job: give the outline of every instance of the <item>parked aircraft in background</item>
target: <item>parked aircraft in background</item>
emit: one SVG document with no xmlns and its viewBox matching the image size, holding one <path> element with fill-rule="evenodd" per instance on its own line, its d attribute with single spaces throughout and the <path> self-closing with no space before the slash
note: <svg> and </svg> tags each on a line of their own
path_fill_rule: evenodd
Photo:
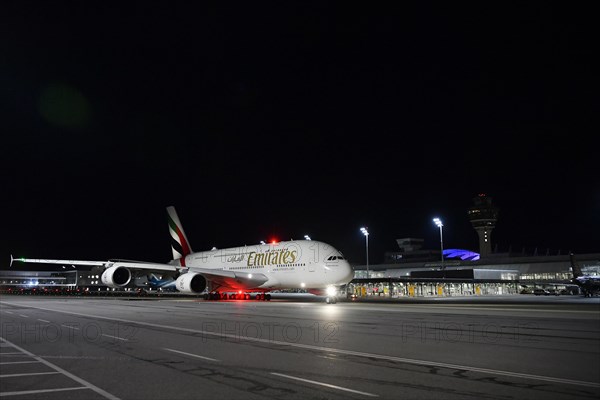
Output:
<svg viewBox="0 0 600 400">
<path fill-rule="evenodd" d="M 161 281 L 155 275 L 171 276 L 174 280 L 173 284 L 179 292 L 194 295 L 204 293 L 206 299 L 215 300 L 234 298 L 239 299 L 248 299 L 252 296 L 260 300 L 270 300 L 270 290 L 303 289 L 311 293 L 324 296 L 327 303 L 336 303 L 338 289 L 352 280 L 353 270 L 340 252 L 328 244 L 312 240 L 290 241 L 213 250 L 193 253 L 174 207 L 167 208 L 173 258 L 169 263 L 154 263 L 139 261 L 119 260 L 97 261 L 34 259 L 25 258 L 13 259 L 18 262 L 75 265 L 99 266 L 103 268 L 101 280 L 104 285 L 113 288 L 122 288 L 128 286 L 135 279 L 145 274 L 149 283 Z"/>
<path fill-rule="evenodd" d="M 150 273 L 146 275 L 139 275 L 134 278 L 133 282 L 135 286 L 139 288 L 156 290 L 167 291 L 176 291 L 175 284 L 176 280 L 173 276 L 166 274 L 165 275 L 153 273 Z"/>
<path fill-rule="evenodd" d="M 581 268 L 577 262 L 573 253 L 570 253 L 571 266 L 573 275 L 572 281 L 579 286 L 583 293 L 585 297 L 590 297 L 600 295 L 600 276 L 596 275 L 584 275 Z"/>
</svg>

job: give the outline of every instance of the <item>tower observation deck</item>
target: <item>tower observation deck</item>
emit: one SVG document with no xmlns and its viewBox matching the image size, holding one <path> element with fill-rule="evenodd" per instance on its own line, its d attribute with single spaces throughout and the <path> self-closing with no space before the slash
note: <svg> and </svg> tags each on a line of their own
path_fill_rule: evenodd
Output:
<svg viewBox="0 0 600 400">
<path fill-rule="evenodd" d="M 482 258 L 491 254 L 491 234 L 495 226 L 498 217 L 499 209 L 492 205 L 492 198 L 487 196 L 486 194 L 479 194 L 478 196 L 473 198 L 474 206 L 470 207 L 467 213 L 470 221 L 474 229 L 476 230 L 479 237 L 479 251 Z"/>
</svg>

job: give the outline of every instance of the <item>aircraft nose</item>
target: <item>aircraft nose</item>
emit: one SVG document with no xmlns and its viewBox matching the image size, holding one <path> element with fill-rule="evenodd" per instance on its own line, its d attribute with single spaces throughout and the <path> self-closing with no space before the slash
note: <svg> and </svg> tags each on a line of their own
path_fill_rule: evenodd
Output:
<svg viewBox="0 0 600 400">
<path fill-rule="evenodd" d="M 348 262 L 344 262 L 343 264 L 343 268 L 341 268 L 341 272 L 342 270 L 344 275 L 343 280 L 350 282 L 354 277 L 354 272 L 352 268 Z"/>
</svg>

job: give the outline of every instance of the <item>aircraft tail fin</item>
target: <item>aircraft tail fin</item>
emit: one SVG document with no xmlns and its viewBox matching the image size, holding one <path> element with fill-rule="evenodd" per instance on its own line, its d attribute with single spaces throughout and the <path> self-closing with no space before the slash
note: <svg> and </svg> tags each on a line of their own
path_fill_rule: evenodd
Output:
<svg viewBox="0 0 600 400">
<path fill-rule="evenodd" d="M 573 253 L 570 253 L 570 257 L 571 267 L 574 280 L 575 279 L 583 275 L 581 268 L 577 262 Z"/>
<path fill-rule="evenodd" d="M 175 209 L 173 206 L 167 207 L 168 219 L 169 230 L 171 238 L 171 244 L 174 261 L 175 260 L 183 258 L 192 252 L 191 248 Z"/>
</svg>

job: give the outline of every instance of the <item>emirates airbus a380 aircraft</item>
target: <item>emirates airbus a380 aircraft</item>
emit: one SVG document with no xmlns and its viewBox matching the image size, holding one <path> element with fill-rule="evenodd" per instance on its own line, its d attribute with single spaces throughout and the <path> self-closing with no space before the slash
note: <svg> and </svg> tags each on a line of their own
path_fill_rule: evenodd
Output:
<svg viewBox="0 0 600 400">
<path fill-rule="evenodd" d="M 187 294 L 205 294 L 206 299 L 216 300 L 229 298 L 250 299 L 252 293 L 255 298 L 262 300 L 270 300 L 270 291 L 285 289 L 304 289 L 313 294 L 324 296 L 327 303 L 336 303 L 338 288 L 352 281 L 353 275 L 352 269 L 340 251 L 325 243 L 311 240 L 288 241 L 199 252 L 193 253 L 174 207 L 167 207 L 169 228 L 172 241 L 173 260 L 165 264 L 123 260 L 93 261 L 36 259 L 18 258 L 10 261 L 34 263 L 99 266 L 104 268 L 101 279 L 104 285 L 113 288 L 122 288 L 128 286 L 134 279 L 152 274 L 172 275 L 177 291 Z"/>
</svg>

